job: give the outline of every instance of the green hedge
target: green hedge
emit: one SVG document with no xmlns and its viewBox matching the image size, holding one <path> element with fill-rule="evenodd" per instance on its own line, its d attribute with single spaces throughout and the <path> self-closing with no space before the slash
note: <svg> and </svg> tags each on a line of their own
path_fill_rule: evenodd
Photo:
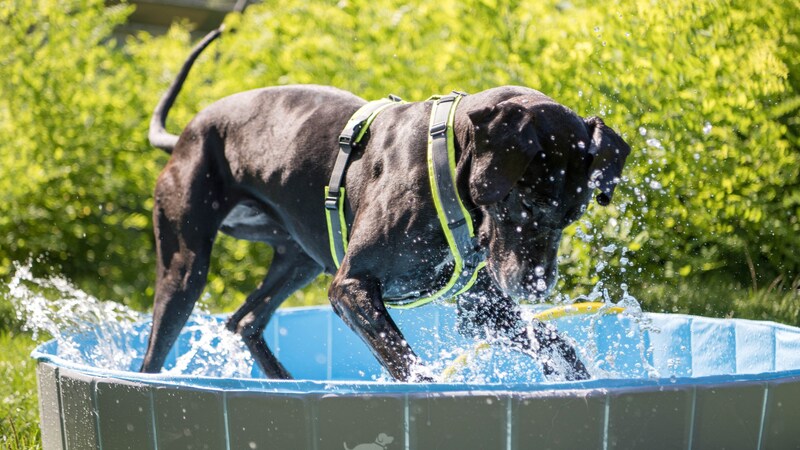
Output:
<svg viewBox="0 0 800 450">
<path fill-rule="evenodd" d="M 441 0 L 436 2 L 284 0 L 251 5 L 244 16 L 229 16 L 230 31 L 200 59 L 174 109 L 167 128 L 177 132 L 200 109 L 226 94 L 266 85 L 304 83 L 334 85 L 373 99 L 393 93 L 414 101 L 454 89 L 474 92 L 501 84 L 518 84 L 537 88 L 585 116 L 599 115 L 624 136 L 634 149 L 613 208 L 592 207 L 582 224 L 569 230 L 563 249 L 563 291 L 582 292 L 599 280 L 628 284 L 635 295 L 647 298 L 647 289 L 684 283 L 738 287 L 790 286 L 800 272 L 800 141 L 800 84 L 797 6 L 792 0 L 768 0 L 764 2 L 691 0 L 606 2 L 572 1 Z M 41 269 L 61 272 L 95 295 L 143 306 L 151 301 L 154 264 L 150 213 L 152 186 L 168 157 L 145 142 L 150 111 L 187 54 L 191 39 L 185 27 L 175 26 L 167 35 L 155 37 L 142 33 L 118 43 L 112 32 L 131 12 L 130 6 L 104 7 L 101 0 L 2 2 L 0 13 L 0 83 L 0 271 L 9 274 L 11 262 L 39 256 Z M 210 291 L 217 307 L 237 303 L 257 284 L 269 265 L 269 248 L 223 238 L 213 264 Z M 318 301 L 324 297 L 324 279 L 294 301 Z"/>
</svg>

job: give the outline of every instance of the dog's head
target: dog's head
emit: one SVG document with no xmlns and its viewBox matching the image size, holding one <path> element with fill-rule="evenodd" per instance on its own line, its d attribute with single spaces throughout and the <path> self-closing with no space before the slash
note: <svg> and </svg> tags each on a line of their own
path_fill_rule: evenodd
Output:
<svg viewBox="0 0 800 450">
<path fill-rule="evenodd" d="M 470 196 L 483 213 L 484 219 L 478 232 L 481 246 L 488 250 L 487 266 L 497 285 L 507 294 L 517 298 L 542 298 L 550 292 L 557 279 L 557 253 L 563 229 L 581 217 L 590 201 L 594 189 L 600 190 L 595 200 L 602 206 L 609 204 L 630 149 L 624 140 L 598 118 L 583 119 L 564 106 L 535 97 L 520 96 L 492 106 L 475 109 L 467 113 L 474 128 L 474 142 L 469 179 Z"/>
<path fill-rule="evenodd" d="M 385 433 L 380 433 L 376 439 L 376 443 L 383 447 L 385 447 L 390 444 L 395 440 L 392 436 L 389 436 Z"/>
</svg>

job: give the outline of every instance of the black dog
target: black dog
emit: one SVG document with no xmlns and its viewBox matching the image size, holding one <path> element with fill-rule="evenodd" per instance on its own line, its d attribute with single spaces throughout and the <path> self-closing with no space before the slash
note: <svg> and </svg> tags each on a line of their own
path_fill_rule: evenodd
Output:
<svg viewBox="0 0 800 450">
<path fill-rule="evenodd" d="M 263 371 L 272 378 L 291 378 L 267 346 L 262 333 L 279 304 L 324 271 L 335 275 L 328 294 L 335 311 L 366 343 L 383 366 L 398 380 L 426 380 L 413 369 L 418 359 L 387 312 L 384 300 L 442 287 L 453 270 L 452 258 L 434 207 L 426 160 L 431 101 L 396 105 L 381 113 L 353 153 L 346 177 L 347 201 L 345 210 L 350 229 L 348 252 L 337 271 L 331 256 L 322 195 L 337 156 L 339 134 L 352 114 L 366 102 L 348 92 L 321 86 L 283 86 L 249 91 L 224 98 L 197 114 L 179 138 L 164 131 L 164 120 L 195 58 L 219 32 L 213 32 L 197 46 L 156 109 L 149 134 L 153 145 L 173 153 L 155 188 L 154 223 L 158 256 L 157 281 L 152 331 L 141 371 L 157 373 L 204 287 L 213 243 L 218 230 L 237 238 L 268 243 L 276 250 L 267 277 L 228 322 L 228 328 L 240 334 Z M 472 289 L 457 299 L 465 333 L 490 333 L 518 350 L 541 359 L 546 373 L 569 379 L 586 379 L 589 375 L 573 348 L 550 326 L 522 323 L 515 300 L 544 298 L 557 278 L 557 251 L 563 229 L 582 215 L 595 188 L 599 188 L 598 203 L 608 205 L 630 149 L 627 144 L 598 118 L 584 119 L 537 91 L 520 87 L 500 87 L 463 97 L 455 113 L 456 187 L 471 217 L 487 262 Z"/>
</svg>

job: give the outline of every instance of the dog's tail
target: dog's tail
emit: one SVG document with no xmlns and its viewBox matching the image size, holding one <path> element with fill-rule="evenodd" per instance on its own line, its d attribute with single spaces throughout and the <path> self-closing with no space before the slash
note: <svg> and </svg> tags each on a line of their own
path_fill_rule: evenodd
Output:
<svg viewBox="0 0 800 450">
<path fill-rule="evenodd" d="M 191 69 L 195 61 L 205 48 L 212 42 L 219 37 L 225 27 L 223 25 L 207 34 L 192 50 L 175 79 L 161 98 L 154 111 L 151 120 L 149 128 L 148 137 L 150 144 L 169 153 L 173 150 L 178 140 L 178 136 L 170 133 L 166 131 L 165 126 L 167 116 Z"/>
</svg>

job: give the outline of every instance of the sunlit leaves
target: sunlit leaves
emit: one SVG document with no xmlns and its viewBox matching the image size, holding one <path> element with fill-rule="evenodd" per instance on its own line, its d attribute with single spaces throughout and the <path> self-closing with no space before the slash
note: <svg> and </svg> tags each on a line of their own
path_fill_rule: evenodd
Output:
<svg viewBox="0 0 800 450">
<path fill-rule="evenodd" d="M 632 284 L 711 274 L 735 282 L 750 283 L 750 262 L 765 285 L 782 272 L 789 281 L 800 269 L 800 188 L 800 75 L 797 9 L 794 1 L 747 2 L 740 0 L 611 1 L 440 0 L 436 2 L 385 0 L 344 0 L 337 3 L 314 0 L 269 0 L 249 6 L 244 16 L 228 16 L 229 31 L 200 58 L 171 113 L 167 128 L 178 133 L 201 108 L 226 95 L 263 86 L 297 83 L 331 84 L 372 100 L 393 93 L 413 101 L 457 89 L 473 92 L 503 84 L 520 84 L 539 89 L 584 116 L 599 115 L 629 141 L 634 150 L 612 208 L 591 207 L 582 231 L 568 230 L 567 235 L 593 233 L 595 240 L 571 239 L 565 244 L 562 271 L 568 287 L 610 276 Z M 185 27 L 177 26 L 158 38 L 142 33 L 118 43 L 112 31 L 131 11 L 126 5 L 105 8 L 101 0 L 0 1 L 0 143 L 0 273 L 14 260 L 44 253 L 72 279 L 99 296 L 147 304 L 152 293 L 153 251 L 150 218 L 152 186 L 167 157 L 146 143 L 147 122 L 156 101 L 173 78 L 193 41 Z M 225 304 L 237 304 L 265 273 L 270 253 L 264 246 L 223 239 L 211 273 L 210 291 Z M 615 241 L 631 263 L 595 273 L 602 246 Z M 318 287 L 307 297 L 321 299 L 325 295 Z"/>
</svg>

